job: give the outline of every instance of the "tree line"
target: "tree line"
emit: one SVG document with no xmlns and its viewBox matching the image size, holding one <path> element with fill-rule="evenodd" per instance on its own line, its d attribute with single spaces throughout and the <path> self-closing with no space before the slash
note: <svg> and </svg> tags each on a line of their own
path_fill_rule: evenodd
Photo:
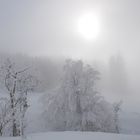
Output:
<svg viewBox="0 0 140 140">
<path fill-rule="evenodd" d="M 121 102 L 115 103 L 113 105 L 106 101 L 96 88 L 96 81 L 100 79 L 100 73 L 96 70 L 90 65 L 84 64 L 81 60 L 77 61 L 71 60 L 66 60 L 63 69 L 63 75 L 60 82 L 55 90 L 54 90 L 45 96 L 44 109 L 43 115 L 44 119 L 44 123 L 46 123 L 46 130 L 49 131 L 97 131 L 108 132 L 119 133 L 120 129 L 119 122 L 119 113 L 121 105 Z M 20 63 L 15 63 L 10 59 L 6 59 L 3 63 L 0 68 L 1 80 L 1 84 L 3 84 L 6 90 L 5 91 L 7 96 L 0 98 L 0 135 L 19 136 L 24 136 L 26 125 L 25 115 L 29 107 L 28 102 L 28 93 L 34 91 L 39 83 L 37 78 L 30 72 L 31 67 L 25 66 L 21 68 Z"/>
</svg>

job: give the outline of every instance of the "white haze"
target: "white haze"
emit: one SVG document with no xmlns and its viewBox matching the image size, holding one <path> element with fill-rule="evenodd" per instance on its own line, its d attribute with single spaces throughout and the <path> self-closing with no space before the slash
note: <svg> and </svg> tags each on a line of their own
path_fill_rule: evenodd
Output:
<svg viewBox="0 0 140 140">
<path fill-rule="evenodd" d="M 133 111 L 137 110 L 133 108 L 138 108 L 139 108 L 140 96 L 140 89 L 139 85 L 140 81 L 140 64 L 139 60 L 140 58 L 139 53 L 140 39 L 139 41 L 140 31 L 140 7 L 139 9 L 140 1 L 138 0 L 69 0 L 26 0 L 22 1 L 16 0 L 0 0 L 0 51 L 7 53 L 17 53 L 31 55 L 29 56 L 48 57 L 54 59 L 70 58 L 77 59 L 82 59 L 87 62 L 93 64 L 97 66 L 101 72 L 102 83 L 101 86 L 101 91 L 108 99 L 113 100 L 124 100 L 124 106 L 127 105 L 127 108 L 132 108 L 131 110 Z M 126 76 L 127 82 L 128 92 L 120 93 L 119 95 L 113 94 L 115 92 L 110 92 L 105 84 L 108 79 L 107 74 L 104 70 L 108 71 L 110 58 L 113 56 L 117 57 L 119 53 L 122 56 L 124 61 L 124 69 Z M 78 17 L 85 12 L 91 11 L 89 10 L 94 10 L 99 16 L 101 20 L 101 31 L 99 37 L 95 40 L 88 41 L 83 39 L 77 32 L 77 21 Z"/>
</svg>

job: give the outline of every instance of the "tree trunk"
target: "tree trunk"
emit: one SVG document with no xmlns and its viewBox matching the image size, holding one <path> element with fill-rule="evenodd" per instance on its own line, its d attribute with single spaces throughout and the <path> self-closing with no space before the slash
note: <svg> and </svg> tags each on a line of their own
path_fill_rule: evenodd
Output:
<svg viewBox="0 0 140 140">
<path fill-rule="evenodd" d="M 10 93 L 11 106 L 12 112 L 12 136 L 17 136 L 18 135 L 17 130 L 17 126 L 15 116 L 15 111 L 14 102 L 14 98 L 12 93 Z"/>
<path fill-rule="evenodd" d="M 76 93 L 76 112 L 78 116 L 78 124 L 76 124 L 80 127 L 78 128 L 81 132 L 83 130 L 82 123 L 82 108 L 81 107 L 80 94 L 78 90 Z"/>
<path fill-rule="evenodd" d="M 2 132 L 3 128 L 2 123 L 0 126 L 0 136 L 4 135 L 3 134 Z"/>
</svg>

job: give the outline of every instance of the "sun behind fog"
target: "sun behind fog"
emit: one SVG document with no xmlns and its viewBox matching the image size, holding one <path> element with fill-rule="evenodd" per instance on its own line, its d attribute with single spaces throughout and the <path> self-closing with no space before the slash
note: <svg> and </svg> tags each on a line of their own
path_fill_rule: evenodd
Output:
<svg viewBox="0 0 140 140">
<path fill-rule="evenodd" d="M 94 13 L 89 12 L 91 13 L 86 13 L 81 16 L 78 20 L 78 31 L 84 38 L 89 40 L 93 40 L 97 39 L 98 35 L 99 37 L 100 29 L 100 23 L 98 18 L 100 18 Z"/>
</svg>

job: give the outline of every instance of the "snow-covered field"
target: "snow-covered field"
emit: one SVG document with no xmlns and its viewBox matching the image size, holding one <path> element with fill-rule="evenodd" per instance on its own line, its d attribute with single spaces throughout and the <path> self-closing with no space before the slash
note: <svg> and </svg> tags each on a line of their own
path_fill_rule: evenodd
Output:
<svg viewBox="0 0 140 140">
<path fill-rule="evenodd" d="M 140 140 L 140 135 L 130 135 L 114 134 L 107 133 L 93 132 L 50 132 L 46 133 L 43 133 L 31 134 L 28 136 L 27 136 L 26 140 Z M 1 137 L 0 140 L 21 140 L 21 137 L 12 138 L 8 137 Z"/>
</svg>

